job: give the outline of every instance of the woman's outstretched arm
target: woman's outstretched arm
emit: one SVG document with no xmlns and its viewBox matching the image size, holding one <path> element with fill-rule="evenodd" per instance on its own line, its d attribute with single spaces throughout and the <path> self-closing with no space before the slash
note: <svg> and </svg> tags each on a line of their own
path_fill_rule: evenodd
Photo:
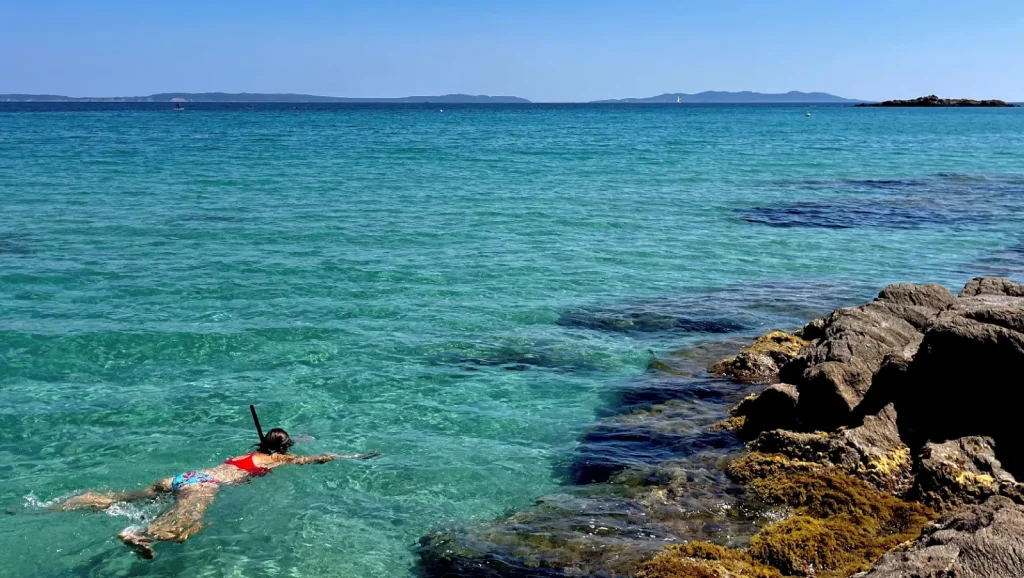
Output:
<svg viewBox="0 0 1024 578">
<path fill-rule="evenodd" d="M 367 459 L 381 455 L 380 451 L 375 451 L 365 454 L 352 454 L 350 455 L 328 454 L 309 456 L 288 456 L 288 462 L 296 465 L 317 464 L 327 463 L 336 459 Z"/>
</svg>

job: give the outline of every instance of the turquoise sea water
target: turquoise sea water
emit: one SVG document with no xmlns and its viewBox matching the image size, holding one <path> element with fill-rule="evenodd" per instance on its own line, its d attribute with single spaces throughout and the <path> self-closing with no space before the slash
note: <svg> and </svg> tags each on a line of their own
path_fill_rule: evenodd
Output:
<svg viewBox="0 0 1024 578">
<path fill-rule="evenodd" d="M 0 507 L 0 574 L 19 576 L 408 576 L 415 566 L 414 543 L 432 527 L 501 515 L 553 490 L 577 439 L 622 383 L 643 372 L 651 353 L 721 335 L 701 332 L 699 324 L 615 332 L 599 321 L 641 313 L 722 322 L 749 336 L 869 297 L 889 281 L 939 282 L 957 288 L 973 275 L 994 273 L 1020 278 L 1024 268 L 1024 109 L 875 110 L 838 107 L 458 106 L 220 107 L 195 105 L 178 114 L 162 106 L 0 106 Z M 222 492 L 208 514 L 209 526 L 185 544 L 159 544 L 155 561 L 138 561 L 115 537 L 120 529 L 154 514 L 151 507 L 126 507 L 109 514 L 48 513 L 39 505 L 82 488 L 132 488 L 241 453 L 254 439 L 247 404 L 257 403 L 263 423 L 316 438 L 297 447 L 302 452 L 382 450 L 379 460 L 294 468 Z"/>
</svg>

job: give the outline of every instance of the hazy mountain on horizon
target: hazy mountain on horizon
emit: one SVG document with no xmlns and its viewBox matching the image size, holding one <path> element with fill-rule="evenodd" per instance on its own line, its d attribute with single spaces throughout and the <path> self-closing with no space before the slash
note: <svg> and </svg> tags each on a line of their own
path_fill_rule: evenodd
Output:
<svg viewBox="0 0 1024 578">
<path fill-rule="evenodd" d="M 147 96 L 115 97 L 70 97 L 58 95 L 10 94 L 0 94 L 0 101 L 13 102 L 182 102 L 215 103 L 445 103 L 531 103 L 528 100 L 512 96 L 500 96 L 453 94 L 433 96 L 416 96 L 385 98 L 338 97 L 284 93 L 238 93 L 207 92 L 203 93 L 160 93 Z"/>
<path fill-rule="evenodd" d="M 521 97 L 456 94 L 375 98 L 322 96 L 288 93 L 233 93 L 215 92 L 193 93 L 175 93 L 171 92 L 142 96 L 116 97 L 73 97 L 45 94 L 0 94 L 0 102 L 168 102 L 229 103 L 436 103 L 445 104 L 468 103 L 515 103 L 524 104 L 532 102 Z M 701 104 L 814 103 L 845 103 L 854 104 L 866 101 L 845 98 L 822 92 L 807 93 L 796 91 L 777 93 L 706 91 L 697 94 L 677 93 L 667 93 L 653 97 L 598 100 L 591 103 L 614 104 L 639 103 L 677 103 Z"/>
<path fill-rule="evenodd" d="M 792 91 L 785 93 L 763 93 L 748 91 L 737 92 L 717 91 L 705 91 L 696 94 L 678 93 L 667 93 L 651 97 L 639 98 L 614 99 L 591 101 L 595 103 L 611 104 L 630 103 L 674 103 L 678 102 L 685 103 L 709 104 L 774 103 L 845 103 L 854 104 L 866 101 L 850 99 L 822 92 L 809 92 Z"/>
</svg>

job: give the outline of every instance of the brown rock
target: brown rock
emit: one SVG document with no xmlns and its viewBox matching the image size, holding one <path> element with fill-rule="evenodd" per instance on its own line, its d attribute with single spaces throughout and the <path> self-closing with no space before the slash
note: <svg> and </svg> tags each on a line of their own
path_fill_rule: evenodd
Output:
<svg viewBox="0 0 1024 578">
<path fill-rule="evenodd" d="M 940 314 L 925 335 L 919 350 L 907 369 L 905 380 L 894 392 L 905 441 L 916 450 L 931 440 L 945 440 L 978 435 L 993 437 L 999 461 L 1009 472 L 1019 475 L 1024 472 L 1024 431 L 1019 424 L 1020 407 L 1024 401 L 1024 298 L 1006 294 L 1016 292 L 1017 285 L 1001 279 L 981 279 L 970 282 L 963 292 L 969 295 L 958 299 L 954 305 Z"/>
<path fill-rule="evenodd" d="M 909 548 L 890 552 L 881 558 L 869 572 L 855 575 L 859 578 L 1014 578 L 1024 576 L 1024 507 L 1004 497 L 993 497 L 984 503 L 954 512 L 925 529 L 920 537 Z"/>
<path fill-rule="evenodd" d="M 922 339 L 921 328 L 929 327 L 936 314 L 953 304 L 954 298 L 949 291 L 938 285 L 919 286 L 902 284 L 886 287 L 873 302 L 857 307 L 838 309 L 824 319 L 823 335 L 814 345 L 803 350 L 794 360 L 783 367 L 779 377 L 784 381 L 795 384 L 800 392 L 799 414 L 804 427 L 810 429 L 832 430 L 855 421 L 854 409 L 863 399 L 871 385 L 874 375 L 890 356 L 910 358 L 916 351 Z"/>
<path fill-rule="evenodd" d="M 994 443 L 991 438 L 972 436 L 940 443 L 930 443 L 925 445 L 920 457 L 912 495 L 916 500 L 921 501 L 938 510 L 943 510 L 965 504 L 978 504 L 999 493 L 1002 485 L 1016 485 L 1014 477 L 1004 470 L 995 456 Z"/>
<path fill-rule="evenodd" d="M 998 295 L 1024 297 L 1024 284 L 1017 283 L 1004 278 L 994 277 L 979 277 L 971 280 L 963 289 L 958 296 L 963 297 L 967 297 L 983 295 Z"/>
<path fill-rule="evenodd" d="M 724 376 L 742 383 L 769 383 L 778 379 L 779 367 L 793 359 L 808 342 L 794 335 L 779 331 L 774 331 L 760 337 L 750 346 L 742 350 L 734 357 L 723 360 L 712 366 L 710 370 L 713 374 Z"/>
<path fill-rule="evenodd" d="M 797 413 L 798 392 L 795 386 L 788 384 L 774 384 L 767 388 L 754 398 L 744 400 L 736 409 L 736 416 L 745 418 L 743 426 L 739 431 L 741 438 L 752 439 L 762 432 L 769 430 L 780 429 L 790 430 L 799 429 L 799 421 Z"/>
<path fill-rule="evenodd" d="M 751 451 L 769 454 L 776 454 L 797 462 L 808 462 L 833 466 L 846 473 L 861 479 L 881 490 L 894 495 L 902 495 L 910 489 L 912 464 L 910 449 L 900 440 L 894 406 L 890 404 L 877 414 L 865 417 L 862 424 L 855 427 L 831 433 L 805 433 L 777 430 L 763 432 L 750 445 Z"/>
</svg>

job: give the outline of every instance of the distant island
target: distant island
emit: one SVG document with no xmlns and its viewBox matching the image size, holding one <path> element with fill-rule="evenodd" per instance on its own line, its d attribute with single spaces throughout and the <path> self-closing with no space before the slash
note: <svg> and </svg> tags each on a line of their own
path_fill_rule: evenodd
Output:
<svg viewBox="0 0 1024 578">
<path fill-rule="evenodd" d="M 133 103 L 187 102 L 198 103 L 411 103 L 466 104 L 532 104 L 530 100 L 514 96 L 499 96 L 456 94 L 429 96 L 383 97 L 341 97 L 286 93 L 229 93 L 219 92 L 183 93 L 160 93 L 147 96 L 78 97 L 48 94 L 0 94 L 0 102 L 34 102 Z M 635 103 L 692 104 L 858 104 L 866 101 L 845 98 L 822 92 L 803 92 L 795 91 L 780 93 L 706 91 L 696 94 L 670 93 L 644 98 L 631 98 L 590 101 L 599 104 L 631 104 Z"/>
<path fill-rule="evenodd" d="M 680 93 L 669 93 L 643 98 L 616 99 L 593 101 L 593 103 L 608 104 L 655 103 L 707 104 L 809 104 L 853 104 L 865 102 L 860 100 L 849 99 L 826 93 L 792 91 L 785 93 L 763 93 L 747 91 L 738 92 L 707 91 L 694 94 Z"/>
<path fill-rule="evenodd" d="M 112 97 L 71 97 L 58 95 L 36 94 L 0 94 L 0 102 L 127 102 L 131 103 L 150 102 L 236 103 L 435 103 L 446 104 L 469 103 L 530 103 L 529 100 L 513 96 L 500 96 L 453 94 L 433 96 L 415 96 L 388 98 L 358 98 L 323 96 L 286 93 L 237 93 L 208 92 L 204 93 L 160 93 L 147 96 Z"/>
<path fill-rule="evenodd" d="M 855 105 L 861 107 L 1016 107 L 1020 105 L 1008 103 L 1002 100 L 944 99 L 934 95 L 926 96 L 908 100 L 891 100 L 875 103 L 863 103 Z"/>
</svg>

